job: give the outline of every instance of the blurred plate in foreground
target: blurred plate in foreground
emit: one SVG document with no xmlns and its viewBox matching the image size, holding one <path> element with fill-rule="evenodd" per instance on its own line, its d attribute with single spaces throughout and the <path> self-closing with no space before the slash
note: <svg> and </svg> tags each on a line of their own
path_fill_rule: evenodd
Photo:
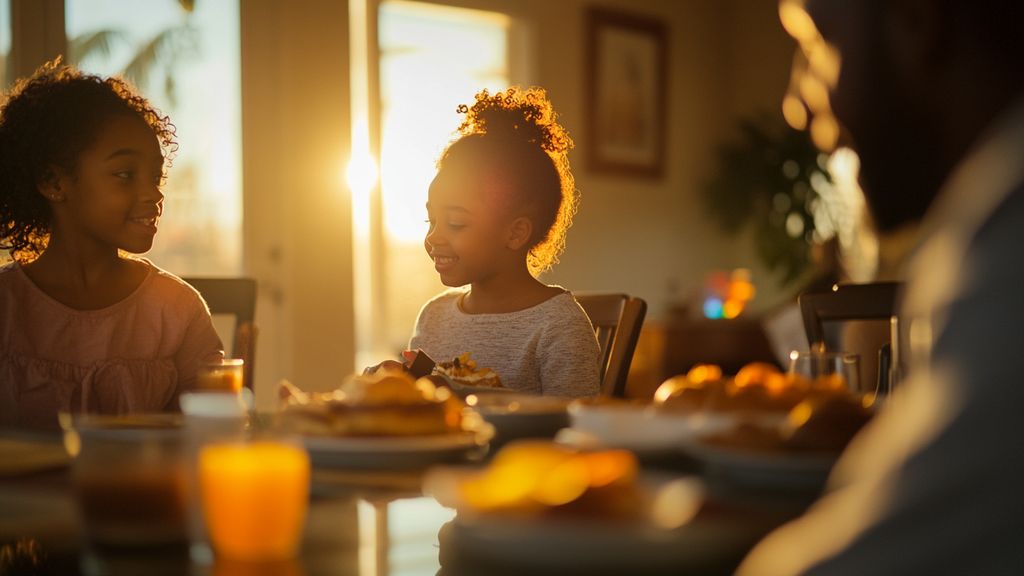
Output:
<svg viewBox="0 0 1024 576">
<path fill-rule="evenodd" d="M 734 484 L 752 488 L 795 490 L 819 490 L 824 487 L 832 467 L 838 458 L 839 453 L 749 450 L 738 447 L 718 445 L 699 441 L 685 443 L 681 448 L 684 453 L 698 460 L 703 466 L 710 480 L 724 480 Z"/>
</svg>

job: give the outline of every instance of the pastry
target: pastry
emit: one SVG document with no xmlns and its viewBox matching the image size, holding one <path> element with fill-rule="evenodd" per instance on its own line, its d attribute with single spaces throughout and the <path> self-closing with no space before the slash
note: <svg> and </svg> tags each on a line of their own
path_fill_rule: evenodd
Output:
<svg viewBox="0 0 1024 576">
<path fill-rule="evenodd" d="M 353 377 L 339 389 L 327 394 L 297 394 L 292 391 L 281 414 L 282 427 L 301 434 L 355 436 L 407 436 L 441 434 L 461 429 L 462 403 L 447 390 L 437 388 L 427 379 L 415 380 L 404 371 L 381 370 L 375 373 Z"/>
<path fill-rule="evenodd" d="M 469 386 L 495 388 L 503 388 L 499 375 L 489 368 L 478 368 L 476 361 L 472 360 L 468 351 L 450 361 L 438 362 L 433 373 L 447 378 L 459 384 Z"/>
</svg>

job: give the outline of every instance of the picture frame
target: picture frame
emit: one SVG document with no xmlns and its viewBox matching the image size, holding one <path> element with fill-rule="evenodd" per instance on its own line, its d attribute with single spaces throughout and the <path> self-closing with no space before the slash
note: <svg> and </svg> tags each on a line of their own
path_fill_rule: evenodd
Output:
<svg viewBox="0 0 1024 576">
<path fill-rule="evenodd" d="M 664 22 L 655 18 L 600 8 L 589 8 L 586 15 L 587 109 L 589 168 L 593 171 L 647 177 L 660 177 L 664 171 L 664 165 L 667 118 L 667 53 L 668 31 Z"/>
</svg>

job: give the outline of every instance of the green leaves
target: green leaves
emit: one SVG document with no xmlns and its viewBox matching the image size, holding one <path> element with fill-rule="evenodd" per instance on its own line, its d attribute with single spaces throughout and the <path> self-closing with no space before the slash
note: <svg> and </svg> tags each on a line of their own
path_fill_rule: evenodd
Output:
<svg viewBox="0 0 1024 576">
<path fill-rule="evenodd" d="M 831 218 L 819 196 L 832 182 L 825 163 L 806 132 L 794 130 L 779 119 L 763 115 L 741 122 L 739 139 L 720 148 L 719 173 L 704 187 L 706 207 L 727 232 L 737 233 L 746 226 L 754 226 L 757 253 L 771 270 L 781 272 L 785 283 L 798 278 L 808 265 L 811 245 L 827 239 L 834 227 L 821 220 Z"/>
</svg>

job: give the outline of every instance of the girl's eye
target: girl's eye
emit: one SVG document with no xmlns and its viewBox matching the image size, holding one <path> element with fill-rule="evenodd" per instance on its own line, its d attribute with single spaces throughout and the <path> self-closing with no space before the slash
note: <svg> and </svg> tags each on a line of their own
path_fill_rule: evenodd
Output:
<svg viewBox="0 0 1024 576">
<path fill-rule="evenodd" d="M 465 228 L 466 224 L 461 223 L 449 222 L 448 227 L 453 230 L 460 230 Z"/>
<path fill-rule="evenodd" d="M 120 171 L 113 174 L 118 178 L 124 180 L 131 180 L 133 173 L 130 171 Z"/>
</svg>

